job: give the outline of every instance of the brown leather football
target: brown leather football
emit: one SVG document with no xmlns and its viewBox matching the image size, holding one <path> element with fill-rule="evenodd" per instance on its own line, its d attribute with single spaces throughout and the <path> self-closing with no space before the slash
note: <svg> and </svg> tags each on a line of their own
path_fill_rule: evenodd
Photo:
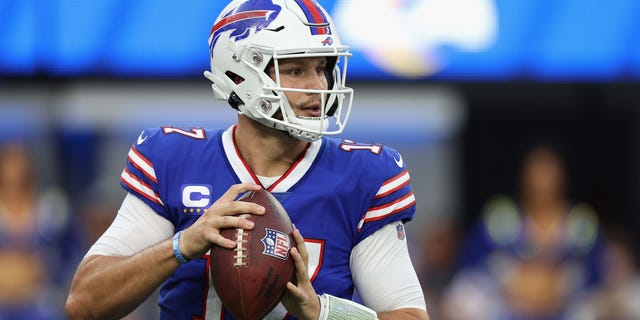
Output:
<svg viewBox="0 0 640 320">
<path fill-rule="evenodd" d="M 227 249 L 216 246 L 212 248 L 210 270 L 215 289 L 225 308 L 237 319 L 262 319 L 279 303 L 285 293 L 287 282 L 292 280 L 294 276 L 294 264 L 289 252 L 294 243 L 292 234 L 293 227 L 288 215 L 278 200 L 267 190 L 263 190 L 247 192 L 238 200 L 256 203 L 266 208 L 264 215 L 245 215 L 256 224 L 252 230 L 234 229 L 225 229 L 220 232 L 225 237 L 236 241 L 237 245 L 235 249 Z"/>
</svg>

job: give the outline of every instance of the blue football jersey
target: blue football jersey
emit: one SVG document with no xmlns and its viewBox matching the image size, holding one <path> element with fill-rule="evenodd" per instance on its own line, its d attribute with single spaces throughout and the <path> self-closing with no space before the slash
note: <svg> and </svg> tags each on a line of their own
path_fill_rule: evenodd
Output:
<svg viewBox="0 0 640 320">
<path fill-rule="evenodd" d="M 324 137 L 312 143 L 284 175 L 267 189 L 282 203 L 293 222 L 303 235 L 309 252 L 309 274 L 317 294 L 326 293 L 351 300 L 354 290 L 349 263 L 352 248 L 365 238 L 391 222 L 411 220 L 415 211 L 415 198 L 411 188 L 409 174 L 400 154 L 393 149 L 379 145 L 361 144 L 351 141 Z M 226 130 L 187 129 L 167 127 L 144 130 L 129 151 L 126 166 L 121 175 L 121 185 L 129 192 L 137 196 L 174 225 L 176 231 L 190 227 L 230 186 L 243 182 L 260 182 L 238 152 L 233 136 L 234 126 Z M 161 319 L 233 319 L 224 309 L 213 288 L 209 271 L 209 254 L 181 266 L 162 286 L 160 294 Z M 291 318 L 281 304 L 266 319 Z"/>
</svg>

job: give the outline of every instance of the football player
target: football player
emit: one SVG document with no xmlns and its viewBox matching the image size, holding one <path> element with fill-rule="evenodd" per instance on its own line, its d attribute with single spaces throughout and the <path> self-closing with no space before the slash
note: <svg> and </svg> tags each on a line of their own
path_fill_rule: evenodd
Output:
<svg viewBox="0 0 640 320">
<path fill-rule="evenodd" d="M 353 90 L 345 85 L 348 48 L 342 44 L 327 12 L 313 0 L 234 0 L 224 9 L 215 22 L 209 37 L 211 69 L 204 74 L 210 80 L 216 97 L 227 101 L 238 114 L 237 124 L 222 130 L 166 127 L 143 130 L 129 152 L 120 183 L 128 193 L 112 225 L 90 249 L 77 270 L 66 305 L 68 313 L 72 319 L 115 318 L 125 316 L 161 286 L 160 301 L 161 319 L 232 319 L 218 298 L 209 276 L 209 249 L 213 246 L 233 248 L 237 243 L 220 235 L 220 230 L 226 228 L 253 228 L 252 221 L 238 215 L 245 213 L 262 214 L 265 210 L 257 204 L 235 201 L 244 192 L 265 188 L 278 198 L 295 224 L 294 239 L 297 245 L 290 250 L 296 269 L 296 282 L 287 284 L 288 294 L 266 319 L 428 319 L 423 293 L 409 257 L 403 223 L 411 220 L 415 210 L 415 198 L 411 188 L 409 174 L 400 154 L 391 148 L 328 137 L 342 133 L 350 112 Z"/>
</svg>

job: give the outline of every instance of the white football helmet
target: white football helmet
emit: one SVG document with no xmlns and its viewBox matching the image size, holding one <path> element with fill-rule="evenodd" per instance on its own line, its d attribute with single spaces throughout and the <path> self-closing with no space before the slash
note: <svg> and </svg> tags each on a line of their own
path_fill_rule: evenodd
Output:
<svg viewBox="0 0 640 320">
<path fill-rule="evenodd" d="M 341 44 L 331 19 L 324 9 L 314 0 L 233 0 L 220 14 L 212 28 L 209 39 L 211 71 L 205 71 L 205 76 L 213 82 L 212 87 L 216 98 L 227 101 L 239 112 L 269 127 L 288 132 L 292 137 L 306 141 L 315 141 L 323 135 L 332 135 L 339 134 L 343 131 L 349 117 L 353 96 L 353 89 L 345 86 L 347 60 L 351 55 L 348 47 Z M 328 63 L 325 72 L 329 85 L 326 90 L 314 90 L 281 87 L 279 72 L 279 60 L 291 58 L 318 57 L 327 57 Z M 321 101 L 321 117 L 297 117 L 285 96 L 285 92 L 319 93 Z M 267 67 L 275 67 L 276 80 L 270 78 Z"/>
</svg>

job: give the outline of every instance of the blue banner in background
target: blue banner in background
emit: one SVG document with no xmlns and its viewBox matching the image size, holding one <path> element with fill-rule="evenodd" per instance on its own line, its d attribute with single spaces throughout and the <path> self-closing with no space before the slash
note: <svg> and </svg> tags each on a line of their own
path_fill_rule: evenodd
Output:
<svg viewBox="0 0 640 320">
<path fill-rule="evenodd" d="M 351 46 L 354 56 L 349 62 L 349 79 L 356 80 L 434 79 L 459 80 L 624 81 L 640 79 L 640 0 L 400 0 L 318 0 L 333 17 L 342 40 Z M 226 1 L 194 0 L 186 2 L 147 0 L 130 1 L 126 0 L 0 0 L 0 75 L 68 77 L 85 76 L 112 77 L 146 77 L 197 78 L 209 66 L 207 40 L 211 26 Z"/>
</svg>

